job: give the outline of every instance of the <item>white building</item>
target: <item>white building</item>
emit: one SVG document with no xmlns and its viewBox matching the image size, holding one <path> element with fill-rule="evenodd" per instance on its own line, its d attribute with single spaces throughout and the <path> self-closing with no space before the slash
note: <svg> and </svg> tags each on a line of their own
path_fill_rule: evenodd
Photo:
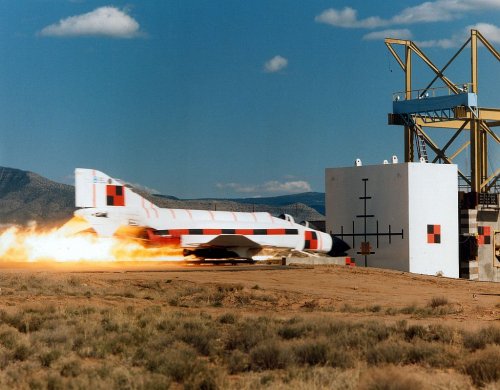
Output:
<svg viewBox="0 0 500 390">
<path fill-rule="evenodd" d="M 441 275 L 455 278 L 459 277 L 458 231 L 458 186 L 457 165 L 418 163 L 395 163 L 371 166 L 359 166 L 344 168 L 326 168 L 326 231 L 334 234 L 346 241 L 352 248 L 348 254 L 356 259 L 356 265 L 392 269 L 430 275 Z"/>
</svg>

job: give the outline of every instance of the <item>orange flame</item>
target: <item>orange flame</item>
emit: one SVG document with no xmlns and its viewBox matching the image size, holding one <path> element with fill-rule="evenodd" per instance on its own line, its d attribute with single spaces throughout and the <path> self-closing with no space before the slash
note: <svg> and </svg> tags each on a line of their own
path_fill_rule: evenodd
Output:
<svg viewBox="0 0 500 390">
<path fill-rule="evenodd" d="M 140 242 L 115 237 L 107 238 L 98 237 L 92 234 L 81 233 L 69 235 L 67 229 L 55 229 L 45 232 L 39 231 L 35 228 L 23 229 L 12 227 L 0 234 L 0 262 L 55 262 L 59 263 L 68 262 L 89 262 L 96 263 L 137 261 L 179 261 L 184 260 L 181 248 L 164 247 L 156 248 L 145 248 Z"/>
</svg>

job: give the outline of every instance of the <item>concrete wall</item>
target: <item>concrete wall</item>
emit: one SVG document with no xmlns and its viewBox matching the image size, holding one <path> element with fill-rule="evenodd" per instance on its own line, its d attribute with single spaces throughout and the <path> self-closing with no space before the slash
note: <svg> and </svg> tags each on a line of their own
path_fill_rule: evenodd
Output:
<svg viewBox="0 0 500 390">
<path fill-rule="evenodd" d="M 357 266 L 363 266 L 365 262 L 369 266 L 434 275 L 438 273 L 450 277 L 458 277 L 459 268 L 458 249 L 457 168 L 452 165 L 445 165 L 414 163 L 342 168 L 330 168 L 326 170 L 326 230 L 340 236 L 344 233 L 344 240 L 354 248 L 347 253 L 356 259 Z M 438 242 L 429 243 L 428 225 L 439 226 Z M 362 242 L 368 242 L 369 250 L 366 244 L 362 246 Z"/>
<path fill-rule="evenodd" d="M 366 265 L 373 267 L 386 268 L 409 271 L 408 210 L 408 168 L 403 164 L 392 164 L 380 166 L 370 166 L 326 169 L 326 226 L 327 232 L 331 232 L 339 236 L 342 231 L 346 234 L 343 239 L 353 248 L 348 252 L 349 256 L 356 258 L 356 265 L 365 266 L 365 255 L 358 254 L 361 250 L 361 242 L 370 242 L 371 250 L 374 254 L 366 255 Z M 365 219 L 362 215 L 373 215 L 366 218 L 366 241 L 364 236 L 365 230 Z M 366 201 L 366 214 L 365 209 L 365 182 L 366 184 Z M 377 247 L 377 221 L 379 234 Z M 389 230 L 394 234 L 389 237 Z"/>
<path fill-rule="evenodd" d="M 473 209 L 468 209 L 468 204 L 463 202 L 460 214 L 460 221 L 461 264 L 461 277 L 473 280 L 500 282 L 500 228 L 499 217 L 500 203 L 497 196 L 497 203 L 484 205 L 480 204 Z"/>
<path fill-rule="evenodd" d="M 442 274 L 446 276 L 459 278 L 458 229 L 458 174 L 456 165 L 432 164 L 412 163 L 407 165 L 409 169 L 409 200 L 410 272 L 431 275 Z M 427 225 L 440 226 L 439 243 L 429 243 Z"/>
<path fill-rule="evenodd" d="M 478 240 L 478 265 L 479 281 L 493 281 L 500 282 L 500 261 L 495 257 L 494 244 L 498 247 L 500 246 L 500 225 L 498 220 L 499 212 L 498 210 L 486 209 L 479 208 L 477 214 Z"/>
</svg>

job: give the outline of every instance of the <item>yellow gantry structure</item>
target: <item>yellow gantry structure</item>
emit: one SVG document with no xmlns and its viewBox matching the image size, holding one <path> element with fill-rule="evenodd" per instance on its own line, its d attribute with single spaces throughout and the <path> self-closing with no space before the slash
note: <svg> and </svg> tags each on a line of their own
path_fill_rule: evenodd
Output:
<svg viewBox="0 0 500 390">
<path fill-rule="evenodd" d="M 490 139 L 493 143 L 490 147 L 499 147 L 500 138 L 493 129 L 500 126 L 500 108 L 486 108 L 477 106 L 478 83 L 478 40 L 500 63 L 500 54 L 478 30 L 471 30 L 471 36 L 452 57 L 444 67 L 440 69 L 433 63 L 413 41 L 387 38 L 385 44 L 400 66 L 405 75 L 405 89 L 401 96 L 396 95 L 393 104 L 394 108 L 393 113 L 389 114 L 389 124 L 404 125 L 404 145 L 406 162 L 414 161 L 414 140 L 416 141 L 419 157 L 427 160 L 426 145 L 436 154 L 432 162 L 451 163 L 464 150 L 470 147 L 470 172 L 464 173 L 459 171 L 460 176 L 470 185 L 471 192 L 478 193 L 492 191 L 500 175 L 499 167 L 488 167 L 488 144 Z M 471 79 L 469 83 L 462 85 L 453 83 L 444 73 L 449 66 L 467 46 L 470 46 Z M 412 89 L 412 55 L 418 56 L 433 72 L 435 76 L 425 88 L 416 91 Z M 442 147 L 432 140 L 428 131 L 424 131 L 424 127 L 431 129 L 455 129 L 454 133 L 447 143 Z M 448 151 L 463 131 L 470 131 L 470 138 L 449 156 Z M 450 96 L 444 97 L 429 96 L 429 92 L 434 95 L 433 85 L 437 80 L 441 80 Z M 401 58 L 395 49 L 395 45 L 404 46 L 404 58 Z M 398 101 L 404 97 L 404 102 Z"/>
</svg>

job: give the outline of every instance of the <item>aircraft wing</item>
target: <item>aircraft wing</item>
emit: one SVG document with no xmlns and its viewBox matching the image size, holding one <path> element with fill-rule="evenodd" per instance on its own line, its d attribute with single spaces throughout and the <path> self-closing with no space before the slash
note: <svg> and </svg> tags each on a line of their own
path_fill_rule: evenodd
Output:
<svg viewBox="0 0 500 390">
<path fill-rule="evenodd" d="M 241 235 L 220 235 L 209 241 L 199 246 L 204 247 L 221 247 L 234 248 L 238 247 L 255 248 L 261 248 L 261 245 L 252 240 L 245 236 Z"/>
</svg>

